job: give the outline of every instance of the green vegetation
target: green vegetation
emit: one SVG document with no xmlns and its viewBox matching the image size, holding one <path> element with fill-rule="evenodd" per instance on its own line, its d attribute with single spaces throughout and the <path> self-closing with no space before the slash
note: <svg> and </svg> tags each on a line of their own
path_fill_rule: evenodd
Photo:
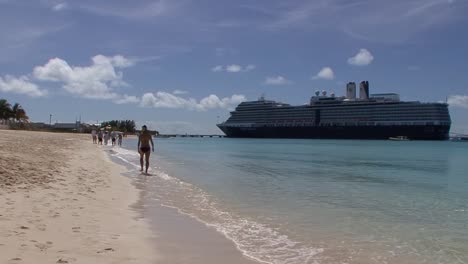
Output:
<svg viewBox="0 0 468 264">
<path fill-rule="evenodd" d="M 136 128 L 135 121 L 133 120 L 112 120 L 110 121 L 102 122 L 101 125 L 101 127 L 107 127 L 109 126 L 116 130 L 129 133 L 134 133 L 136 132 Z"/>
<path fill-rule="evenodd" d="M 27 115 L 25 110 L 24 110 L 20 104 L 16 103 L 12 106 L 6 99 L 0 99 L 0 120 L 12 120 L 18 122 L 29 122 L 29 118 Z"/>
</svg>

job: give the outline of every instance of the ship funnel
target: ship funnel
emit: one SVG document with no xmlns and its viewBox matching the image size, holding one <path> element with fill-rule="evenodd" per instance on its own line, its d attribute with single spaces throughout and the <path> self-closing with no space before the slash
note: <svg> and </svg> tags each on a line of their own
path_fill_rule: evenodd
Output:
<svg viewBox="0 0 468 264">
<path fill-rule="evenodd" d="M 346 98 L 349 99 L 355 99 L 356 97 L 356 84 L 353 82 L 349 82 L 346 87 Z"/>
<path fill-rule="evenodd" d="M 367 81 L 362 81 L 360 84 L 360 99 L 365 100 L 369 99 L 369 82 Z"/>
</svg>

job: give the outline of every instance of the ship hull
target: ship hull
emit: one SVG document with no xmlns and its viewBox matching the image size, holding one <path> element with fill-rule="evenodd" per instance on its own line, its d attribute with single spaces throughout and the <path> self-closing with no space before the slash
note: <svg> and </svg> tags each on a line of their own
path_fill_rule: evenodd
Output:
<svg viewBox="0 0 468 264">
<path fill-rule="evenodd" d="M 449 136 L 450 125 L 444 125 L 398 126 L 326 126 L 282 127 L 235 127 L 221 124 L 217 126 L 225 133 L 227 137 L 238 138 L 305 138 L 328 139 L 387 139 L 391 137 L 405 136 L 412 140 L 447 140 Z"/>
</svg>

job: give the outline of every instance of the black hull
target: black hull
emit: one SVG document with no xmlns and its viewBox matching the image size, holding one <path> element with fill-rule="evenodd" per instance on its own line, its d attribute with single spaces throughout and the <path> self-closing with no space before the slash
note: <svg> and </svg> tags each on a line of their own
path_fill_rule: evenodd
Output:
<svg viewBox="0 0 468 264">
<path fill-rule="evenodd" d="M 450 126 L 444 125 L 407 126 L 321 126 L 299 127 L 232 127 L 221 124 L 217 126 L 225 133 L 227 137 L 238 138 L 305 138 L 328 139 L 387 139 L 391 137 L 405 136 L 413 140 L 447 140 L 449 137 Z"/>
</svg>

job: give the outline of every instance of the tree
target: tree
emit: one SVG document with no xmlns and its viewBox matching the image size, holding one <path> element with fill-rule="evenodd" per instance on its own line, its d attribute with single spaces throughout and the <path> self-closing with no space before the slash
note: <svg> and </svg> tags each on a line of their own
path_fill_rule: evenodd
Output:
<svg viewBox="0 0 468 264">
<path fill-rule="evenodd" d="M 11 105 L 8 101 L 4 99 L 0 99 L 0 119 L 3 120 L 7 120 L 11 118 L 12 116 L 12 110 Z"/>
<path fill-rule="evenodd" d="M 110 120 L 112 121 L 108 121 L 101 123 L 101 127 L 105 127 L 109 126 L 113 128 L 112 129 L 118 130 L 124 132 L 128 132 L 133 133 L 136 131 L 136 127 L 135 122 L 134 120 Z"/>
<path fill-rule="evenodd" d="M 29 119 L 29 117 L 27 116 L 25 111 L 19 103 L 15 103 L 12 108 L 12 117 L 17 121 L 28 121 Z"/>
</svg>

